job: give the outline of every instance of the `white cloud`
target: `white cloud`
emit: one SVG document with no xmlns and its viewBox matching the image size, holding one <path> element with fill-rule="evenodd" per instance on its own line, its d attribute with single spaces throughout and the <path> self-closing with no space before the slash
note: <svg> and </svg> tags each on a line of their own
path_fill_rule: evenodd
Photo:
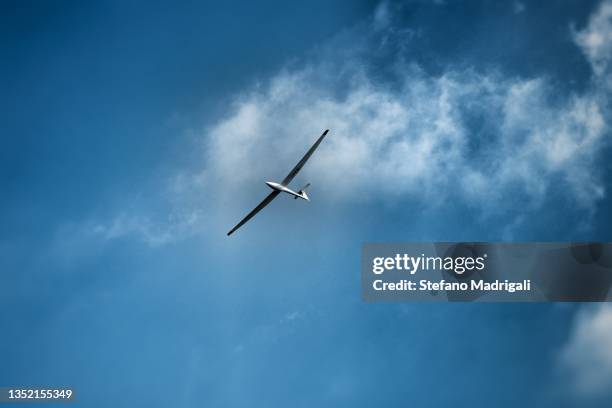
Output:
<svg viewBox="0 0 612 408">
<path fill-rule="evenodd" d="M 583 30 L 573 33 L 575 42 L 580 46 L 590 63 L 596 76 L 604 78 L 610 87 L 610 64 L 612 56 L 612 1 L 608 0 L 604 0 L 595 13 L 591 15 L 588 25 Z"/>
<path fill-rule="evenodd" d="M 106 240 L 110 240 L 124 237 L 130 235 L 138 235 L 148 244 L 152 246 L 159 246 L 173 241 L 173 234 L 169 229 L 157 227 L 153 224 L 149 218 L 141 216 L 128 216 L 124 214 L 120 214 L 108 224 L 98 224 L 93 226 L 92 232 Z"/>
<path fill-rule="evenodd" d="M 197 212 L 192 212 L 179 214 L 174 211 L 163 221 L 155 220 L 147 216 L 123 213 L 117 216 L 107 223 L 100 223 L 90 224 L 89 233 L 99 237 L 105 240 L 110 240 L 132 236 L 138 237 L 149 246 L 156 247 L 164 245 L 178 240 L 194 233 L 195 227 L 201 223 L 201 214 Z"/>
<path fill-rule="evenodd" d="M 587 307 L 580 311 L 576 318 L 571 335 L 561 354 L 561 361 L 564 367 L 569 370 L 574 390 L 582 396 L 597 397 L 612 391 L 612 305 L 606 303 L 595 307 Z"/>
<path fill-rule="evenodd" d="M 405 68 L 401 78 L 394 86 L 376 83 L 358 69 L 354 70 L 347 90 L 339 96 L 332 84 L 319 80 L 330 75 L 319 71 L 327 68 L 311 66 L 303 70 L 278 74 L 266 89 L 258 89 L 241 96 L 230 115 L 211 128 L 205 137 L 209 141 L 205 173 L 221 183 L 226 194 L 233 194 L 269 176 L 281 178 L 324 128 L 331 128 L 331 134 L 301 176 L 317 182 L 317 188 L 337 200 L 354 200 L 356 196 L 371 198 L 383 192 L 386 200 L 398 195 L 417 200 L 439 201 L 453 196 L 486 209 L 502 206 L 509 194 L 521 194 L 530 203 L 538 203 L 553 185 L 562 184 L 567 196 L 584 208 L 590 208 L 605 192 L 596 174 L 596 160 L 607 126 L 596 97 L 590 94 L 572 96 L 561 102 L 551 102 L 553 91 L 543 79 L 523 80 L 505 78 L 495 74 L 478 74 L 471 72 L 450 72 L 438 77 L 427 76 L 416 68 Z"/>
<path fill-rule="evenodd" d="M 161 207 L 156 210 L 146 204 L 147 200 L 130 200 L 122 211 L 106 220 L 97 219 L 85 221 L 82 225 L 78 235 L 83 238 L 88 239 L 95 237 L 104 241 L 109 241 L 120 238 L 135 237 L 151 247 L 157 247 L 172 243 L 197 234 L 203 231 L 210 217 L 206 205 L 206 195 L 211 193 L 207 179 L 197 172 L 193 174 L 182 172 L 177 174 L 169 180 L 165 180 L 158 184 L 159 190 L 157 198 L 161 198 Z"/>
<path fill-rule="evenodd" d="M 532 208 L 541 206 L 553 190 L 576 208 L 591 213 L 606 192 L 597 169 L 609 130 L 607 119 L 608 89 L 597 85 L 607 76 L 612 47 L 610 21 L 612 2 L 606 2 L 594 13 L 585 29 L 572 34 L 594 68 L 594 85 L 582 93 L 573 93 L 562 97 L 544 78 L 521 79 L 492 72 L 478 72 L 450 67 L 442 75 L 432 76 L 407 61 L 403 51 L 390 71 L 397 73 L 393 81 L 384 82 L 367 71 L 367 53 L 363 43 L 347 41 L 347 32 L 317 52 L 325 56 L 299 69 L 284 70 L 269 80 L 237 95 L 226 116 L 211 125 L 202 134 L 206 152 L 201 169 L 178 178 L 168 195 L 177 218 L 154 223 L 150 217 L 125 214 L 99 226 L 97 233 L 107 239 L 135 233 L 153 246 L 167 243 L 203 227 L 203 219 L 216 219 L 232 203 L 263 186 L 263 180 L 281 180 L 325 127 L 331 129 L 330 135 L 296 180 L 296 184 L 312 181 L 314 194 L 326 193 L 326 201 L 336 204 L 383 198 L 387 202 L 417 201 L 432 206 L 457 201 L 482 209 L 484 213 L 516 211 L 516 203 Z M 359 35 L 376 44 L 387 41 L 387 36 L 395 36 L 407 44 L 407 31 L 394 26 L 391 5 L 384 1 L 377 8 L 365 34 L 358 29 Z"/>
</svg>

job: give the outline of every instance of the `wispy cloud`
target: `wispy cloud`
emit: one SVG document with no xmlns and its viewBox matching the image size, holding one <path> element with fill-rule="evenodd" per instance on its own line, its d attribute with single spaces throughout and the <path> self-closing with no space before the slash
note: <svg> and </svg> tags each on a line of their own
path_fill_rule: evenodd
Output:
<svg viewBox="0 0 612 408">
<path fill-rule="evenodd" d="M 140 238 L 149 245 L 154 247 L 166 244 L 174 240 L 176 233 L 173 227 L 168 227 L 166 223 L 154 223 L 147 217 L 140 215 L 132 215 L 120 214 L 106 224 L 100 223 L 92 226 L 91 232 L 105 240 L 109 240 L 131 236 L 136 236 Z"/>
<path fill-rule="evenodd" d="M 612 335 L 612 305 L 603 304 L 596 307 L 588 306 L 581 310 L 577 315 L 570 337 L 561 354 L 561 363 L 568 370 L 574 389 L 581 397 L 597 397 L 611 392 L 612 376 Z"/>
<path fill-rule="evenodd" d="M 201 168 L 180 180 L 182 190 L 174 193 L 173 206 L 179 214 L 192 214 L 196 207 L 184 208 L 194 195 L 202 196 L 202 190 L 214 186 L 214 195 L 198 201 L 199 212 L 210 214 L 222 212 L 230 199 L 241 196 L 266 179 L 280 179 L 324 128 L 331 128 L 331 135 L 300 177 L 307 178 L 336 203 L 349 203 L 356 199 L 421 202 L 430 206 L 457 200 L 488 213 L 516 210 L 516 203 L 532 208 L 542 207 L 551 193 L 567 200 L 575 210 L 592 214 L 606 192 L 598 168 L 602 150 L 607 144 L 609 90 L 598 85 L 608 77 L 608 67 L 611 54 L 610 2 L 604 3 L 582 31 L 572 30 L 573 37 L 593 66 L 593 86 L 580 93 L 560 94 L 546 78 L 519 78 L 496 72 L 449 66 L 440 74 L 432 75 L 410 60 L 405 50 L 406 27 L 395 26 L 390 3 L 382 2 L 364 31 L 364 25 L 331 41 L 301 67 L 283 70 L 264 84 L 258 84 L 236 96 L 226 115 L 201 133 L 206 152 Z M 188 216 L 168 229 L 158 228 L 145 218 L 122 216 L 98 227 L 99 234 L 108 239 L 127 234 L 139 234 L 152 245 L 160 245 L 202 223 L 201 214 L 194 218 Z M 403 43 L 403 47 L 389 46 L 398 55 L 386 64 L 393 77 L 384 79 L 370 65 L 366 43 L 381 48 L 394 41 Z"/>
<path fill-rule="evenodd" d="M 524 12 L 526 8 L 524 3 L 523 3 L 519 1 L 515 1 L 513 4 L 513 9 L 515 14 L 520 14 Z"/>
<path fill-rule="evenodd" d="M 602 78 L 603 76 L 609 85 L 612 85 L 610 82 L 612 51 L 612 1 L 604 0 L 600 5 L 596 12 L 591 15 L 587 27 L 580 31 L 573 30 L 574 40 L 580 47 L 589 61 L 596 76 Z"/>
<path fill-rule="evenodd" d="M 405 67 L 399 81 L 392 86 L 377 83 L 357 68 L 353 71 L 347 91 L 337 95 L 333 83 L 320 82 L 325 67 L 312 66 L 299 71 L 284 72 L 272 80 L 268 88 L 247 93 L 240 98 L 230 116 L 213 126 L 206 136 L 209 151 L 205 171 L 224 182 L 230 193 L 269 174 L 281 175 L 283 167 L 295 159 L 322 129 L 330 128 L 332 132 L 325 147 L 309 165 L 308 173 L 326 193 L 340 200 L 353 200 L 356 192 L 363 197 L 374 197 L 385 192 L 385 200 L 391 197 L 440 201 L 453 196 L 488 210 L 501 206 L 509 195 L 521 194 L 530 203 L 538 203 L 553 186 L 564 186 L 565 196 L 584 208 L 591 208 L 605 193 L 596 171 L 597 156 L 602 147 L 607 126 L 598 98 L 594 94 L 574 95 L 560 102 L 553 102 L 554 91 L 543 78 L 526 80 L 506 78 L 498 74 L 449 71 L 438 77 L 428 76 L 416 67 Z M 260 159 L 265 157 L 275 157 L 274 161 Z"/>
</svg>

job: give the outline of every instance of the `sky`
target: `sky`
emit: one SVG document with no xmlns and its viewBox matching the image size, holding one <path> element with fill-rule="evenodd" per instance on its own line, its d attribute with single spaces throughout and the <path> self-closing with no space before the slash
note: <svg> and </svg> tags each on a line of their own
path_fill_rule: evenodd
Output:
<svg viewBox="0 0 612 408">
<path fill-rule="evenodd" d="M 610 132 L 612 81 L 612 1 L 605 1 L 321 1 L 300 4 L 276 1 L 245 2 L 4 1 L 0 3 L 0 130 L 0 386 L 71 386 L 82 406 L 331 407 L 476 406 L 605 407 L 612 403 L 612 307 L 607 304 L 474 304 L 366 303 L 360 298 L 359 269 L 361 246 L 366 242 L 451 241 L 611 241 L 612 222 Z M 331 133 L 294 181 L 295 187 L 310 182 L 310 202 L 280 197 L 230 238 L 224 234 L 269 192 L 263 181 L 281 179 L 327 127 Z"/>
</svg>

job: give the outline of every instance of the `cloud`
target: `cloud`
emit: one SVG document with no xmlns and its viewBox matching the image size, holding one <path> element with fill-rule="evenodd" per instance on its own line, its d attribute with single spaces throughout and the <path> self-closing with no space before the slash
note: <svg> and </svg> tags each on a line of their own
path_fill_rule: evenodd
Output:
<svg viewBox="0 0 612 408">
<path fill-rule="evenodd" d="M 388 28 L 391 22 L 391 14 L 389 2 L 383 1 L 376 8 L 374 12 L 373 23 L 373 28 L 377 31 L 382 30 Z"/>
<path fill-rule="evenodd" d="M 176 180 L 179 188 L 168 192 L 174 213 L 183 214 L 176 220 L 162 220 L 160 227 L 142 215 L 122 215 L 98 228 L 100 235 L 107 239 L 135 233 L 152 245 L 161 245 L 181 237 L 227 210 L 228 204 L 253 193 L 266 180 L 280 180 L 326 127 L 332 130 L 328 138 L 295 181 L 313 183 L 313 192 L 326 195 L 326 201 L 339 206 L 361 200 L 382 200 L 397 203 L 411 202 L 433 207 L 458 202 L 482 210 L 483 214 L 516 212 L 517 201 L 526 209 L 543 208 L 550 196 L 566 200 L 570 209 L 593 215 L 597 204 L 606 194 L 598 166 L 609 132 L 607 105 L 610 91 L 598 85 L 607 76 L 610 54 L 610 1 L 603 4 L 582 31 L 572 31 L 574 39 L 594 68 L 593 86 L 580 93 L 561 94 L 545 77 L 519 78 L 498 72 L 448 66 L 441 73 L 431 74 L 410 60 L 406 47 L 415 39 L 414 32 L 393 21 L 393 5 L 385 1 L 377 7 L 370 22 L 338 36 L 319 49 L 300 67 L 286 68 L 265 82 L 256 84 L 237 95 L 225 114 L 200 134 L 206 151 L 201 167 Z M 384 76 L 378 69 L 381 55 L 385 58 Z"/>
<path fill-rule="evenodd" d="M 150 247 L 154 248 L 170 244 L 201 233 L 208 224 L 210 219 L 209 208 L 205 205 L 207 196 L 213 191 L 210 187 L 209 180 L 197 172 L 178 172 L 171 177 L 156 184 L 158 190 L 153 198 L 148 195 L 146 200 L 132 197 L 126 202 L 122 210 L 107 219 L 99 218 L 89 219 L 80 224 L 80 230 L 75 234 L 78 240 L 96 238 L 103 241 L 109 241 L 126 238 L 136 238 Z M 155 205 L 147 205 L 151 201 L 156 201 Z"/>
<path fill-rule="evenodd" d="M 203 135 L 208 151 L 203 173 L 228 187 L 222 194 L 234 195 L 267 177 L 280 177 L 324 128 L 331 128 L 330 138 L 308 165 L 308 176 L 336 202 L 352 201 L 356 198 L 421 201 L 430 205 L 456 199 L 488 212 L 505 211 L 512 196 L 527 206 L 540 207 L 553 192 L 571 202 L 573 208 L 593 212 L 598 201 L 606 195 L 598 168 L 601 153 L 608 143 L 607 102 L 610 95 L 597 84 L 607 71 L 612 41 L 599 41 L 609 38 L 611 3 L 607 2 L 592 17 L 584 30 L 572 34 L 594 67 L 594 85 L 582 93 L 571 93 L 562 96 L 546 78 L 516 78 L 496 72 L 480 72 L 448 66 L 443 74 L 431 75 L 407 60 L 402 48 L 391 65 L 394 78 L 385 82 L 368 65 L 368 57 L 355 52 L 343 61 L 311 63 L 302 68 L 282 71 L 263 86 L 258 86 L 239 95 L 228 115 L 209 128 Z M 378 35 L 388 44 L 390 35 L 404 41 L 406 37 L 392 19 L 389 2 L 382 2 L 375 10 L 369 40 Z M 276 160 L 261 160 L 272 156 Z M 248 171 L 242 171 L 248 161 Z"/>
<path fill-rule="evenodd" d="M 612 382 L 612 333 L 612 305 L 606 303 L 595 307 L 586 307 L 577 314 L 571 335 L 561 354 L 561 363 L 569 372 L 574 390 L 582 397 L 596 397 L 609 393 Z"/>
<path fill-rule="evenodd" d="M 151 247 L 159 247 L 179 240 L 194 234 L 200 229 L 197 227 L 203 223 L 201 211 L 187 211 L 179 205 L 175 205 L 170 211 L 169 215 L 160 220 L 151 216 L 135 213 L 122 213 L 114 217 L 108 222 L 93 222 L 91 221 L 87 223 L 87 235 L 101 238 L 105 241 L 128 237 L 136 237 Z"/>
<path fill-rule="evenodd" d="M 603 1 L 595 13 L 591 15 L 589 22 L 586 28 L 580 31 L 573 31 L 573 35 L 575 42 L 579 45 L 592 67 L 595 74 L 599 77 L 610 77 L 610 64 L 612 56 L 612 1 Z"/>
<path fill-rule="evenodd" d="M 146 243 L 153 247 L 166 244 L 173 241 L 174 235 L 171 228 L 165 228 L 155 225 L 148 217 L 138 216 L 128 216 L 124 214 L 120 214 L 107 224 L 98 224 L 93 226 L 92 232 L 106 240 L 110 240 L 125 237 L 131 235 L 137 235 Z"/>
<path fill-rule="evenodd" d="M 282 176 L 324 128 L 331 128 L 327 142 L 308 165 L 308 177 L 317 181 L 318 188 L 338 201 L 353 201 L 356 195 L 372 199 L 383 193 L 386 201 L 391 198 L 428 201 L 442 201 L 452 197 L 488 210 L 500 207 L 509 196 L 518 194 L 532 204 L 538 204 L 553 187 L 562 186 L 565 196 L 584 208 L 591 208 L 604 194 L 604 188 L 597 176 L 596 164 L 607 127 L 601 106 L 592 94 L 573 95 L 562 101 L 554 102 L 554 89 L 541 78 L 526 80 L 506 78 L 498 74 L 451 70 L 439 76 L 430 76 L 413 66 L 403 68 L 398 80 L 392 84 L 378 83 L 358 68 L 351 72 L 346 90 L 338 94 L 333 82 L 320 79 L 331 77 L 324 66 L 310 66 L 302 70 L 281 73 L 271 80 L 267 88 L 250 91 L 241 96 L 228 116 L 213 126 L 206 134 L 208 153 L 204 172 L 226 186 L 230 195 L 267 175 Z"/>
<path fill-rule="evenodd" d="M 513 9 L 515 14 L 520 14 L 524 12 L 526 8 L 524 3 L 523 3 L 519 1 L 515 1 L 513 4 Z"/>
</svg>

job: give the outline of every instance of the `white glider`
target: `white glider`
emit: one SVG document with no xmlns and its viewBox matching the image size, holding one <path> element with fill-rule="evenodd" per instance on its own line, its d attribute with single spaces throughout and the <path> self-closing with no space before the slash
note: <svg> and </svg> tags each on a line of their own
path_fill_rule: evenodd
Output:
<svg viewBox="0 0 612 408">
<path fill-rule="evenodd" d="M 292 195 L 295 199 L 300 198 L 309 201 L 309 198 L 304 190 L 311 185 L 307 184 L 298 191 L 296 192 L 288 188 L 287 186 L 294 178 L 317 148 L 327 134 L 329 130 L 325 130 L 312 147 L 308 150 L 304 156 L 282 181 L 281 183 L 269 182 L 268 180 L 266 183 L 273 191 L 258 205 L 249 213 L 233 228 L 227 233 L 227 237 L 247 222 L 282 192 Z"/>
</svg>

